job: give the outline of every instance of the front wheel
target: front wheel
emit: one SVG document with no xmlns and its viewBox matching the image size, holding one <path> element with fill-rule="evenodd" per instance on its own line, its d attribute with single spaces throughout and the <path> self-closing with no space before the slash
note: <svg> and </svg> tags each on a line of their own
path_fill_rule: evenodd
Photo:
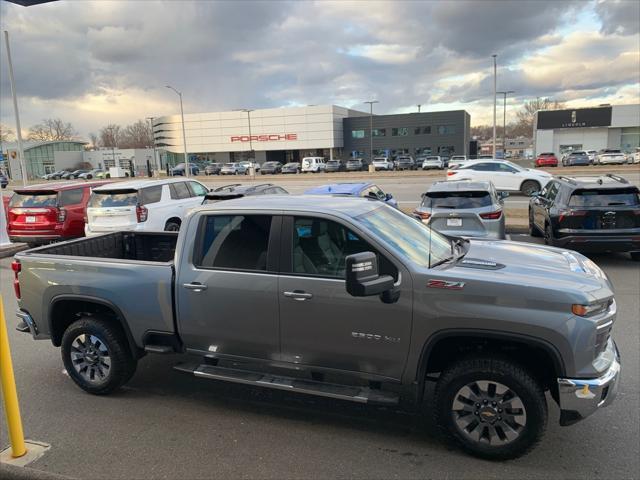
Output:
<svg viewBox="0 0 640 480">
<path fill-rule="evenodd" d="M 88 316 L 80 319 L 71 324 L 63 334 L 61 349 L 62 359 L 67 372 L 72 380 L 81 388 L 90 393 L 98 395 L 109 394 L 123 385 L 134 375 L 137 365 L 137 360 L 131 353 L 124 333 L 115 319 L 103 319 L 98 317 Z"/>
<path fill-rule="evenodd" d="M 435 421 L 444 434 L 471 454 L 488 459 L 498 460 L 515 458 L 528 452 L 540 441 L 546 428 L 547 418 L 547 406 L 542 386 L 526 369 L 505 359 L 487 356 L 460 360 L 446 369 L 438 381 L 435 392 Z"/>
</svg>

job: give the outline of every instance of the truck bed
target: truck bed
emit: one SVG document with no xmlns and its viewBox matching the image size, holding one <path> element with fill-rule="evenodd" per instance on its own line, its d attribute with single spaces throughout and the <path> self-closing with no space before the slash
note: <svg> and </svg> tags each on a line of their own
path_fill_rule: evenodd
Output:
<svg viewBox="0 0 640 480">
<path fill-rule="evenodd" d="M 29 251 L 38 254 L 99 258 L 159 262 L 173 262 L 178 232 L 115 232 L 109 234 L 40 247 Z"/>
</svg>

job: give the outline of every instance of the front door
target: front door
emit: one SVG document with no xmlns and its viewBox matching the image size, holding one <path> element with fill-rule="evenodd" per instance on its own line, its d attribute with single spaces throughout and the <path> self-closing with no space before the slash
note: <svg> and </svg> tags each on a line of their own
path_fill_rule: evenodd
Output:
<svg viewBox="0 0 640 480">
<path fill-rule="evenodd" d="M 285 217 L 282 230 L 283 244 L 279 282 L 281 347 L 283 361 L 307 366 L 353 372 L 359 372 L 399 379 L 403 371 L 409 346 L 412 317 L 412 292 L 411 277 L 401 264 L 382 255 L 360 234 L 356 233 L 337 221 L 320 217 Z M 380 272 L 395 276 L 400 295 L 395 303 L 383 303 L 380 297 L 352 297 L 345 290 L 345 256 L 365 251 L 378 252 Z"/>
<path fill-rule="evenodd" d="M 216 356 L 252 360 L 279 360 L 278 300 L 278 284 L 273 245 L 280 244 L 271 238 L 279 233 L 281 218 L 268 215 L 214 214 L 202 216 L 194 251 L 187 261 L 183 258 L 176 284 L 178 324 L 183 341 L 190 349 Z"/>
</svg>

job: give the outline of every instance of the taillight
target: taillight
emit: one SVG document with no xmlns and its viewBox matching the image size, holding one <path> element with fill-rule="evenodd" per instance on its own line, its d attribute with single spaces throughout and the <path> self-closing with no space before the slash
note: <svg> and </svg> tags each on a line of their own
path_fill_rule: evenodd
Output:
<svg viewBox="0 0 640 480">
<path fill-rule="evenodd" d="M 453 171 L 449 170 L 448 172 L 447 170 L 447 176 L 452 176 L 458 173 L 457 171 Z"/>
<path fill-rule="evenodd" d="M 58 208 L 57 221 L 59 223 L 63 223 L 65 220 L 67 215 L 67 211 L 63 208 Z"/>
<path fill-rule="evenodd" d="M 500 218 L 502 214 L 502 210 L 497 210 L 497 211 L 485 213 L 480 213 L 480 217 L 484 219 L 491 219 L 495 220 Z"/>
<path fill-rule="evenodd" d="M 423 212 L 415 210 L 413 213 L 414 213 L 414 215 L 422 220 L 427 220 L 430 218 L 431 214 L 432 213 Z"/>
<path fill-rule="evenodd" d="M 585 216 L 587 213 L 587 211 L 573 210 L 562 210 L 558 213 L 560 213 L 559 218 L 559 222 L 562 222 L 565 217 L 580 216 Z"/>
<path fill-rule="evenodd" d="M 16 260 L 12 262 L 11 267 L 14 273 L 14 282 L 13 280 L 14 291 L 17 299 L 21 299 L 21 294 L 19 281 L 18 276 L 21 270 L 21 263 Z"/>
<path fill-rule="evenodd" d="M 147 221 L 148 215 L 148 210 L 146 207 L 138 205 L 136 208 L 136 212 L 137 218 L 138 223 Z"/>
</svg>

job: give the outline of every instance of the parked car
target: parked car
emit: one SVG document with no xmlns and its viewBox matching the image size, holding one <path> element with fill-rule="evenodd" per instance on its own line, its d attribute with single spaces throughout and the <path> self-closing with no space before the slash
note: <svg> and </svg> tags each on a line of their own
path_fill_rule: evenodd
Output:
<svg viewBox="0 0 640 480">
<path fill-rule="evenodd" d="M 0 174 L 0 188 L 4 189 L 8 186 L 9 180 L 7 176 L 5 174 L 1 173 Z"/>
<path fill-rule="evenodd" d="M 208 379 L 396 408 L 407 405 L 434 417 L 434 422 L 469 453 L 494 460 L 518 457 L 533 448 L 544 436 L 550 401 L 558 402 L 560 425 L 570 425 L 613 403 L 620 381 L 621 362 L 611 333 L 616 321 L 616 303 L 610 280 L 591 260 L 576 252 L 518 242 L 449 238 L 384 203 L 360 198 L 270 195 L 242 198 L 199 207 L 184 219 L 184 235 L 171 232 L 120 232 L 17 253 L 12 264 L 20 330 L 61 347 L 61 357 L 69 379 L 88 394 L 108 395 L 131 380 L 145 353 L 191 353 L 193 361 L 175 366 L 178 370 L 204 381 Z M 578 449 L 597 448 L 597 435 L 574 440 Z M 147 378 L 157 384 L 138 382 L 137 388 L 163 388 L 163 377 Z M 144 394 L 127 399 L 144 405 Z"/>
<path fill-rule="evenodd" d="M 282 167 L 281 173 L 284 174 L 296 174 L 300 173 L 300 163 L 296 162 L 289 162 Z"/>
<path fill-rule="evenodd" d="M 80 175 L 84 174 L 89 172 L 91 170 L 83 169 L 79 169 L 71 172 L 67 172 L 61 176 L 61 179 L 67 180 L 78 179 Z"/>
<path fill-rule="evenodd" d="M 593 150 L 588 150 L 587 152 L 591 164 L 595 164 L 596 159 L 597 151 Z"/>
<path fill-rule="evenodd" d="M 332 159 L 334 160 L 329 160 L 326 162 L 326 166 L 325 171 L 328 172 L 340 172 L 345 170 L 345 166 L 343 162 L 341 160 L 337 159 Z"/>
<path fill-rule="evenodd" d="M 335 183 L 316 187 L 306 190 L 303 194 L 316 195 L 331 195 L 352 196 L 370 198 L 382 201 L 396 208 L 399 206 L 393 195 L 386 193 L 378 186 L 369 182 L 355 182 L 351 183 Z"/>
<path fill-rule="evenodd" d="M 444 169 L 445 165 L 443 161 L 440 156 L 426 156 L 422 161 L 421 166 L 422 170 L 437 169 Z"/>
<path fill-rule="evenodd" d="M 164 179 L 162 180 L 133 180 L 115 183 L 94 189 L 88 203 L 85 230 L 87 236 L 117 231 L 178 231 L 189 209 L 200 204 L 208 191 L 207 187 L 195 180 L 183 179 Z"/>
<path fill-rule="evenodd" d="M 627 163 L 631 164 L 640 163 L 640 147 L 636 147 L 634 152 L 630 152 L 627 156 Z"/>
<path fill-rule="evenodd" d="M 368 166 L 367 164 L 363 159 L 359 158 L 355 158 L 347 161 L 345 168 L 346 171 L 364 171 L 368 170 Z"/>
<path fill-rule="evenodd" d="M 558 167 L 558 159 L 553 152 L 545 152 L 539 154 L 536 159 L 533 165 L 537 168 L 542 167 Z"/>
<path fill-rule="evenodd" d="M 556 177 L 529 201 L 529 227 L 531 236 L 544 237 L 545 244 L 589 252 L 604 252 L 613 251 L 630 252 L 632 260 L 640 261 L 640 198 L 638 188 L 623 178 L 612 174 L 598 177 Z"/>
<path fill-rule="evenodd" d="M 477 156 L 477 159 L 481 159 L 486 160 L 484 159 L 489 159 L 493 160 L 494 158 L 494 156 L 490 154 L 481 154 Z"/>
<path fill-rule="evenodd" d="M 71 239 L 84 236 L 84 228 L 86 208 L 92 188 L 107 185 L 107 181 L 80 182 L 51 184 L 41 184 L 15 189 L 7 205 L 7 232 L 11 241 L 27 243 L 31 246 L 57 241 Z"/>
<path fill-rule="evenodd" d="M 110 172 L 107 170 L 106 170 L 96 173 L 95 178 L 98 179 L 109 179 L 111 176 Z"/>
<path fill-rule="evenodd" d="M 422 197 L 422 202 L 413 212 L 415 217 L 440 232 L 449 235 L 464 237 L 481 237 L 499 239 L 506 239 L 505 229 L 504 198 L 508 197 L 508 192 L 497 192 L 492 183 L 487 181 L 440 181 L 434 183 Z"/>
<path fill-rule="evenodd" d="M 377 171 L 381 170 L 390 171 L 394 170 L 395 166 L 393 161 L 388 157 L 375 157 L 372 162 L 375 170 Z"/>
<path fill-rule="evenodd" d="M 221 175 L 238 175 L 242 174 L 244 175 L 248 174 L 247 168 L 243 164 L 238 162 L 224 164 L 220 172 Z"/>
<path fill-rule="evenodd" d="M 325 171 L 326 165 L 325 161 L 323 157 L 306 157 L 302 159 L 301 169 L 302 173 L 317 173 Z"/>
<path fill-rule="evenodd" d="M 179 163 L 169 171 L 171 176 L 185 176 L 186 168 L 185 163 Z M 200 169 L 198 165 L 190 162 L 189 167 L 190 175 L 195 176 L 199 175 Z"/>
<path fill-rule="evenodd" d="M 452 155 L 450 159 L 447 166 L 449 166 L 461 164 L 465 163 L 468 159 L 469 158 L 465 155 Z"/>
<path fill-rule="evenodd" d="M 447 171 L 447 180 L 473 180 L 492 181 L 497 191 L 507 191 L 516 192 L 518 191 L 527 196 L 539 191 L 551 180 L 552 175 L 544 171 L 539 171 L 525 168 L 511 162 L 504 160 L 474 160 L 452 168 Z"/>
<path fill-rule="evenodd" d="M 412 156 L 406 155 L 400 155 L 395 160 L 395 166 L 396 170 L 414 170 L 417 168 L 414 160 Z"/>
<path fill-rule="evenodd" d="M 93 169 L 86 172 L 79 174 L 77 178 L 81 179 L 90 180 L 96 178 L 97 178 L 98 174 L 103 173 L 103 169 Z"/>
<path fill-rule="evenodd" d="M 565 167 L 574 166 L 587 166 L 591 164 L 588 153 L 585 151 L 573 151 L 564 157 L 561 164 Z"/>
<path fill-rule="evenodd" d="M 49 180 L 58 180 L 62 179 L 63 175 L 65 175 L 70 172 L 66 170 L 58 170 L 58 171 L 47 174 L 44 177 L 44 179 Z"/>
<path fill-rule="evenodd" d="M 270 162 L 265 162 L 262 166 L 260 172 L 262 175 L 269 174 L 276 174 L 281 173 L 283 165 L 279 162 L 275 161 L 268 161 Z"/>
<path fill-rule="evenodd" d="M 615 164 L 624 164 L 628 162 L 624 154 L 620 150 L 616 149 L 601 149 L 596 157 L 595 165 Z"/>
<path fill-rule="evenodd" d="M 288 191 L 281 187 L 270 183 L 256 185 L 238 184 L 226 185 L 212 190 L 206 194 L 202 203 L 203 205 L 236 198 L 240 198 L 245 196 L 283 194 L 288 194 Z"/>
<path fill-rule="evenodd" d="M 220 175 L 223 164 L 221 163 L 211 163 L 206 166 L 204 170 L 205 176 L 214 175 Z"/>
<path fill-rule="evenodd" d="M 258 162 L 252 161 L 242 161 L 244 162 L 240 162 L 240 163 L 245 170 L 245 174 L 250 174 L 252 168 L 254 169 L 254 173 L 259 173 L 261 168 L 260 164 Z"/>
</svg>

